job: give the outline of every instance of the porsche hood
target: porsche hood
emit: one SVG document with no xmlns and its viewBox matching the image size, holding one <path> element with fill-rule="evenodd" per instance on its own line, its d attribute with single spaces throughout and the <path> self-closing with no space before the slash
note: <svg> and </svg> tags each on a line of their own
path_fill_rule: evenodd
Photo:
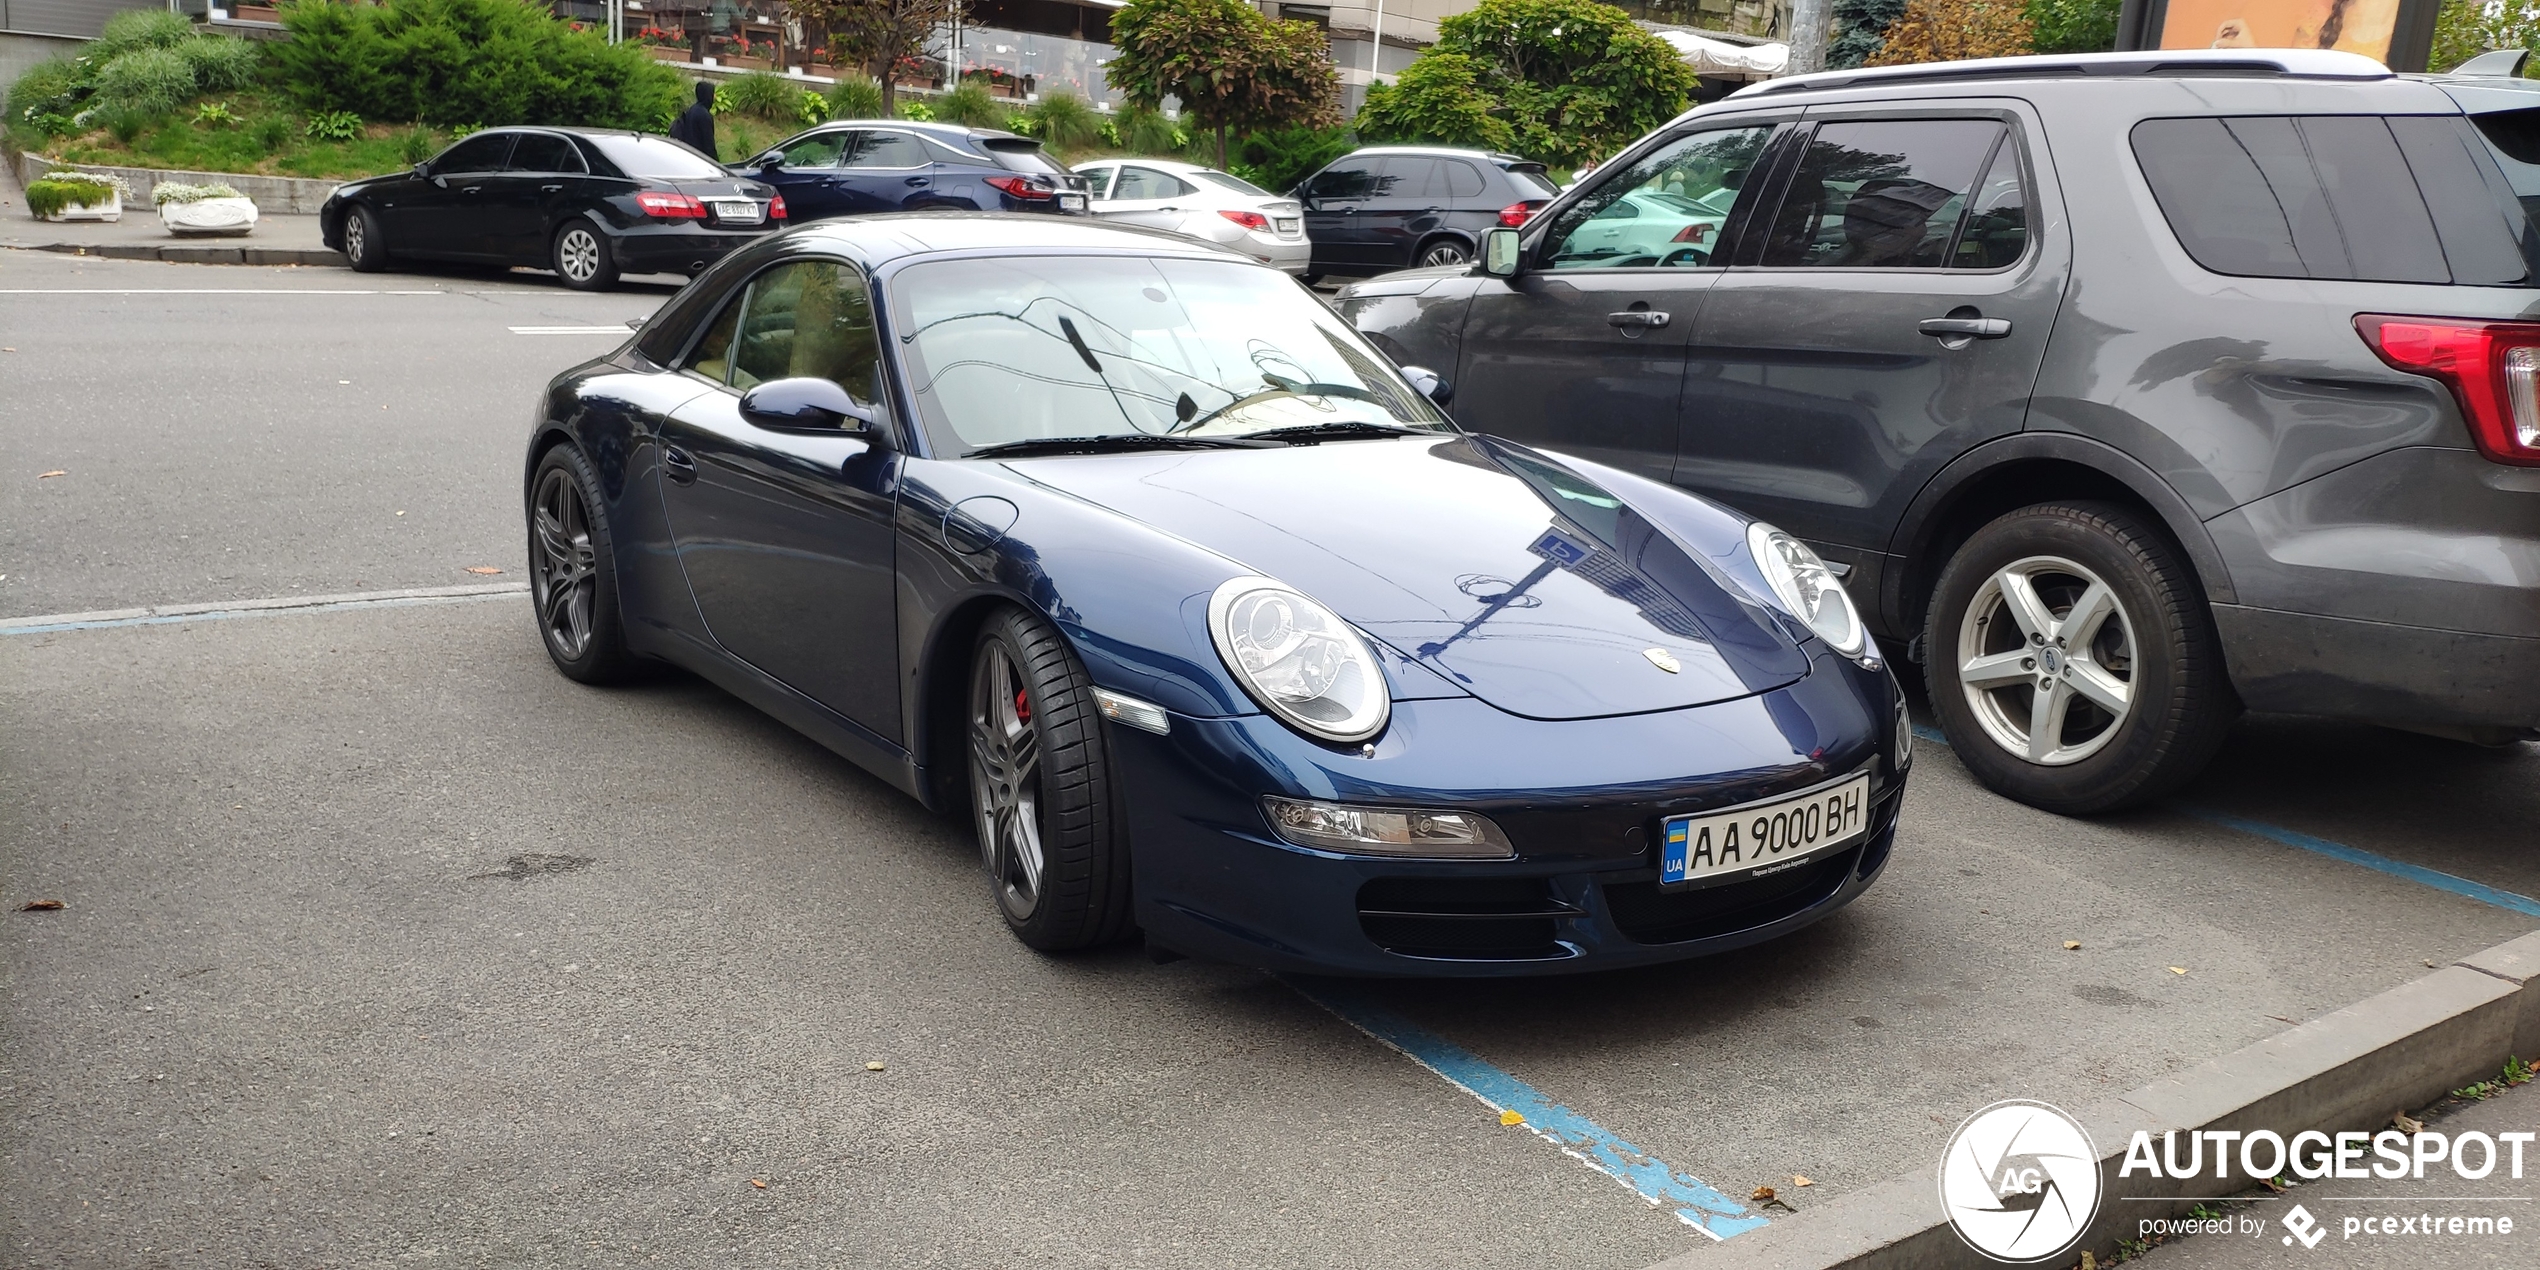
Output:
<svg viewBox="0 0 2540 1270">
<path fill-rule="evenodd" d="M 1806 674 L 1808 657 L 1769 613 L 1716 576 L 1626 503 L 1554 460 L 1486 439 L 1446 436 L 1267 449 L 1013 460 L 1017 473 L 1208 549 L 1307 592 L 1373 636 L 1502 711 L 1537 719 L 1580 719 L 1694 706 L 1771 690 Z"/>
</svg>

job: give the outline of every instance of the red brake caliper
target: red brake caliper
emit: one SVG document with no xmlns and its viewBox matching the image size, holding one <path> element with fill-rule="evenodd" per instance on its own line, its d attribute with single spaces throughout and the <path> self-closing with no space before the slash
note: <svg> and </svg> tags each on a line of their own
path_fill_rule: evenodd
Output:
<svg viewBox="0 0 2540 1270">
<path fill-rule="evenodd" d="M 1031 710 L 1024 690 L 1018 689 L 1015 695 L 1015 706 L 1018 720 L 1025 723 L 1029 722 L 1031 718 Z"/>
</svg>

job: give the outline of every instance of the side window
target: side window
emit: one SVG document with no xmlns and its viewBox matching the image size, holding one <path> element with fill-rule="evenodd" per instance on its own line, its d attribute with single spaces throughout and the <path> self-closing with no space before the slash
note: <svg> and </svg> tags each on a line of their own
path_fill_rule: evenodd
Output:
<svg viewBox="0 0 2540 1270">
<path fill-rule="evenodd" d="M 832 131 L 803 138 L 779 150 L 780 161 L 783 167 L 801 169 L 819 169 L 835 167 L 848 140 L 856 134 L 844 131 Z"/>
<path fill-rule="evenodd" d="M 1446 183 L 1438 176 L 1439 160 L 1423 156 L 1392 156 L 1382 160 L 1377 170 L 1372 197 L 1385 199 L 1414 200 L 1430 197 L 1433 189 L 1443 191 Z"/>
<path fill-rule="evenodd" d="M 571 143 L 561 136 L 539 133 L 526 133 L 519 136 L 506 164 L 506 171 L 541 173 L 568 173 L 583 171 L 583 166 Z"/>
<path fill-rule="evenodd" d="M 1613 171 L 1564 212 L 1546 233 L 1548 269 L 1706 266 L 1730 213 L 1774 130 L 1770 125 L 1689 133 L 1661 146 L 1626 168 Z"/>
<path fill-rule="evenodd" d="M 2028 239 L 2026 204 L 2017 144 L 2006 136 L 1996 149 L 1993 160 L 1969 205 L 1967 215 L 1948 263 L 1951 268 L 1977 270 L 2005 268 L 2018 262 L 2025 252 Z"/>
<path fill-rule="evenodd" d="M 843 166 L 848 168 L 867 169 L 883 168 L 900 169 L 926 166 L 932 161 L 924 147 L 908 135 L 895 132 L 869 132 L 860 134 L 861 141 L 845 158 Z"/>
<path fill-rule="evenodd" d="M 431 162 L 431 170 L 435 175 L 500 171 L 503 165 L 517 133 L 502 132 L 476 135 L 460 141 Z"/>
<path fill-rule="evenodd" d="M 1098 199 L 1109 198 L 1108 193 L 1115 169 L 1108 166 L 1088 166 L 1075 170 L 1087 180 L 1090 197 Z"/>
<path fill-rule="evenodd" d="M 1459 159 L 1441 160 L 1441 167 L 1446 179 L 1446 195 L 1459 199 L 1479 197 L 1486 187 L 1481 174 L 1471 163 Z"/>
<path fill-rule="evenodd" d="M 774 268 L 754 280 L 741 307 L 741 320 L 733 344 L 731 385 L 743 389 L 768 380 L 799 377 L 831 379 L 862 401 L 878 400 L 878 344 L 864 280 L 857 272 L 834 261 L 801 261 Z"/>
<path fill-rule="evenodd" d="M 1946 263 L 1971 191 L 2005 126 L 1990 120 L 1885 120 L 1823 124 L 1815 131 L 1772 222 L 1761 261 L 1767 267 L 1936 268 Z"/>
<path fill-rule="evenodd" d="M 1170 174 L 1158 170 L 1125 164 L 1121 169 L 1111 197 L 1120 200 L 1178 197 L 1195 192 L 1194 187 Z"/>
<path fill-rule="evenodd" d="M 1373 162 L 1369 160 L 1346 160 L 1325 169 L 1310 180 L 1304 194 L 1311 199 L 1348 201 L 1367 198 L 1374 188 L 1375 174 Z"/>
<path fill-rule="evenodd" d="M 681 364 L 681 368 L 717 384 L 730 382 L 731 353 L 736 327 L 750 288 L 745 286 L 736 290 Z"/>
</svg>

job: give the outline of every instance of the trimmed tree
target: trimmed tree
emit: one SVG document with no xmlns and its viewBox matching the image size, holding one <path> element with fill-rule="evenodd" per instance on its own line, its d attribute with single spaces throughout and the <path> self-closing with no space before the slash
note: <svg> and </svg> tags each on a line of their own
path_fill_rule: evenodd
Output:
<svg viewBox="0 0 2540 1270">
<path fill-rule="evenodd" d="M 1338 80 L 1323 31 L 1303 21 L 1272 21 L 1241 0 L 1133 0 L 1111 16 L 1110 33 L 1117 55 L 1103 67 L 1107 78 L 1133 108 L 1160 109 L 1166 97 L 1178 98 L 1182 112 L 1216 135 L 1217 167 L 1228 163 L 1228 134 L 1296 126 L 1325 126 L 1337 121 Z"/>
<path fill-rule="evenodd" d="M 1402 73 L 1395 85 L 1372 87 L 1356 124 L 1363 137 L 1485 146 L 1551 162 L 1574 165 L 1601 158 L 1680 114 L 1697 80 L 1694 72 L 1672 48 L 1636 25 L 1623 10 L 1592 0 L 1481 0 L 1480 5 L 1439 23 L 1439 40 Z"/>
<path fill-rule="evenodd" d="M 879 82 L 882 118 L 895 117 L 899 62 L 928 49 L 938 28 L 951 20 L 954 0 L 796 0 L 792 8 L 798 16 L 818 21 L 830 31 L 832 47 L 856 59 Z"/>
<path fill-rule="evenodd" d="M 1826 63 L 1827 69 L 1850 69 L 1859 67 L 1878 54 L 1886 33 L 1904 14 L 1908 0 L 1834 0 L 1831 12 L 1836 33 L 1828 48 Z"/>
<path fill-rule="evenodd" d="M 1886 66 L 2009 56 L 2029 53 L 2034 39 L 2034 30 L 2019 0 L 1910 0 L 1903 17 L 1888 29 L 1879 52 L 1863 65 Z"/>
<path fill-rule="evenodd" d="M 2025 11 L 2034 31 L 2032 50 L 2038 53 L 2078 53 L 2114 50 L 2121 0 L 2027 0 Z"/>
</svg>

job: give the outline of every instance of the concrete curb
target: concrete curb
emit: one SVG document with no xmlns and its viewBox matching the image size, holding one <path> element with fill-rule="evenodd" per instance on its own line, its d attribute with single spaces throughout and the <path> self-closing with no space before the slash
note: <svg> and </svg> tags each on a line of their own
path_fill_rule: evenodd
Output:
<svg viewBox="0 0 2540 1270">
<path fill-rule="evenodd" d="M 172 242 L 163 244 L 85 244 L 65 243 L 40 245 L 37 250 L 114 259 L 152 260 L 175 263 L 249 265 L 284 265 L 350 267 L 341 252 L 323 248 L 284 248 L 247 245 L 220 246 L 197 243 Z"/>
<path fill-rule="evenodd" d="M 2479 952 L 2434 973 L 2140 1089 L 2075 1111 L 2099 1150 L 2103 1203 L 2087 1236 L 2054 1265 L 2069 1265 L 2090 1249 L 2104 1265 L 2141 1218 L 2175 1215 L 2191 1206 L 2185 1181 L 2117 1177 L 2133 1132 L 2272 1129 L 2287 1138 L 2300 1131 L 2375 1130 L 2388 1127 L 2394 1112 L 2425 1106 L 2455 1088 L 2493 1076 L 2509 1056 L 2530 1056 L 2540 1049 L 2540 932 Z M 1950 1227 L 1938 1197 L 1934 1167 L 1899 1175 L 1751 1233 L 1659 1263 L 1655 1270 L 1995 1270 L 2002 1264 L 1973 1251 Z"/>
<path fill-rule="evenodd" d="M 131 203 L 141 211 L 149 212 L 154 187 L 163 180 L 192 184 L 224 182 L 255 202 L 264 214 L 315 214 L 342 182 L 251 174 L 198 172 L 65 162 L 28 151 L 18 157 L 18 177 L 21 187 L 58 168 L 123 177 L 132 190 Z"/>
</svg>

